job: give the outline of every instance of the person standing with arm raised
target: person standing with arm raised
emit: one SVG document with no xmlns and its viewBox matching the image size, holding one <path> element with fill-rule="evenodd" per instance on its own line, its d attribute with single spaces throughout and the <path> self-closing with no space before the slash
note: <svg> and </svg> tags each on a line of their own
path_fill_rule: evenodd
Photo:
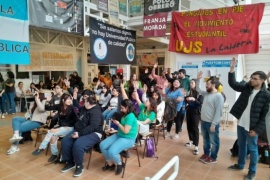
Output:
<svg viewBox="0 0 270 180">
<path fill-rule="evenodd" d="M 250 153 L 250 161 L 248 174 L 245 176 L 245 180 L 252 180 L 255 178 L 257 165 L 258 161 L 258 146 L 257 142 L 258 138 L 258 134 L 260 134 L 266 129 L 265 122 L 265 118 L 267 113 L 269 109 L 270 95 L 266 88 L 264 81 L 267 79 L 267 75 L 261 71 L 257 71 L 252 74 L 249 82 L 245 83 L 241 83 L 236 81 L 235 76 L 235 71 L 236 59 L 232 58 L 230 66 L 230 71 L 228 75 L 228 82 L 231 88 L 236 91 L 241 93 L 239 97 L 233 106 L 230 112 L 234 117 L 238 119 L 237 131 L 238 141 L 238 147 L 242 147 L 238 151 L 238 163 L 228 167 L 229 170 L 243 170 L 245 166 L 246 157 L 247 153 L 247 146 Z"/>
<path fill-rule="evenodd" d="M 201 111 L 201 131 L 203 138 L 203 146 L 204 154 L 200 157 L 200 161 L 206 164 L 212 164 L 217 163 L 217 157 L 219 150 L 220 144 L 219 133 L 220 121 L 221 119 L 224 100 L 222 95 L 217 90 L 218 85 L 220 84 L 218 79 L 214 77 L 211 77 L 207 80 L 206 85 L 206 91 L 203 91 L 200 87 L 200 80 L 202 77 L 203 73 L 199 72 L 197 76 L 196 85 L 197 83 L 196 89 L 198 93 L 204 96 L 204 98 Z"/>
</svg>

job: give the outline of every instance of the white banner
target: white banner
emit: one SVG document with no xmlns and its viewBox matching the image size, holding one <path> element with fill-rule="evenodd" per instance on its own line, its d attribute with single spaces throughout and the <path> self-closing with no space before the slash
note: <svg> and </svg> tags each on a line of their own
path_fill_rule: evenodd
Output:
<svg viewBox="0 0 270 180">
<path fill-rule="evenodd" d="M 76 70 L 76 48 L 67 47 L 55 46 L 51 46 L 40 44 L 31 44 L 30 54 L 31 60 L 31 64 L 27 66 L 21 65 L 23 66 L 19 66 L 19 70 L 20 72 L 29 71 L 72 71 Z"/>
</svg>

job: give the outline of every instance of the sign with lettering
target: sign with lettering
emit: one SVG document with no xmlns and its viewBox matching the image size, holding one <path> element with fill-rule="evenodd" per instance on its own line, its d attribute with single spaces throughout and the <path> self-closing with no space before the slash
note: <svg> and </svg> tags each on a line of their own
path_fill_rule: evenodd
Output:
<svg viewBox="0 0 270 180">
<path fill-rule="evenodd" d="M 84 31 L 83 30 L 83 0 L 42 0 L 30 0 L 29 3 L 29 7 L 30 25 L 45 28 L 53 29 L 66 32 L 83 35 Z"/>
<path fill-rule="evenodd" d="M 160 12 L 168 12 L 175 11 L 179 9 L 179 0 L 144 0 L 144 14 L 147 15 L 148 15 Z"/>
<path fill-rule="evenodd" d="M 108 0 L 99 0 L 98 3 L 98 10 L 105 12 L 108 12 Z"/>
<path fill-rule="evenodd" d="M 119 18 L 119 4 L 118 0 L 109 0 L 109 23 L 113 25 L 118 26 L 120 25 Z"/>
<path fill-rule="evenodd" d="M 30 64 L 29 43 L 29 29 L 28 12 L 27 1 L 23 0 L 0 0 L 0 20 L 1 24 L 0 33 L 0 64 Z"/>
<path fill-rule="evenodd" d="M 144 15 L 144 26 L 143 30 L 144 34 L 144 37 L 159 36 L 165 36 L 166 30 L 167 19 L 168 13 L 166 12 L 162 13 L 157 13 L 152 15 L 146 16 L 148 15 Z"/>
<path fill-rule="evenodd" d="M 20 72 L 31 71 L 72 71 L 76 70 L 76 48 L 67 47 L 55 46 L 50 46 L 43 44 L 31 44 L 31 64 L 29 65 L 23 65 L 19 66 L 19 70 Z"/>
<path fill-rule="evenodd" d="M 134 31 L 118 28 L 114 26 L 106 24 L 102 22 L 90 17 L 90 43 L 91 59 L 91 63 L 108 64 L 135 64 L 136 62 L 135 58 L 136 54 L 136 32 Z"/>
<path fill-rule="evenodd" d="M 259 26 L 264 10 L 265 4 L 261 3 L 260 4 L 244 5 L 215 9 L 202 9 L 194 11 L 176 12 L 172 13 L 171 31 L 170 38 L 169 51 L 187 54 L 199 54 L 197 55 L 205 54 L 209 55 L 234 54 L 240 54 L 257 53 L 259 49 Z"/>
</svg>

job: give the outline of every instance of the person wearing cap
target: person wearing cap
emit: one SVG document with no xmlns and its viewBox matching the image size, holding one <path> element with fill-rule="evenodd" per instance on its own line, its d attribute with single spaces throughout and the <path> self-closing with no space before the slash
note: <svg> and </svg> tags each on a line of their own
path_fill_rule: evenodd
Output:
<svg viewBox="0 0 270 180">
<path fill-rule="evenodd" d="M 155 63 L 151 73 L 153 77 L 157 82 L 157 85 L 156 85 L 158 89 L 159 93 L 163 94 L 163 88 L 167 88 L 168 87 L 164 85 L 168 85 L 168 81 L 165 76 L 167 72 L 166 69 L 163 69 L 161 76 L 159 76 L 155 74 L 155 69 L 158 67 L 158 63 Z"/>
<path fill-rule="evenodd" d="M 174 72 L 170 74 L 172 74 L 172 78 L 167 74 L 165 74 L 166 79 L 172 84 L 174 83 L 172 82 L 176 79 L 178 79 L 179 72 L 177 71 Z"/>
</svg>

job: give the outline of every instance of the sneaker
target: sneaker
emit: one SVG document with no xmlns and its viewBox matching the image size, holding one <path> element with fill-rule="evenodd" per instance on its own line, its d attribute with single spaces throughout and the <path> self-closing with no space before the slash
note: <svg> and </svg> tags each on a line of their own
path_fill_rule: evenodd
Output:
<svg viewBox="0 0 270 180">
<path fill-rule="evenodd" d="M 255 174 L 248 173 L 245 177 L 245 180 L 254 180 L 255 178 Z"/>
<path fill-rule="evenodd" d="M 199 161 L 203 162 L 210 157 L 204 154 L 200 157 Z"/>
<path fill-rule="evenodd" d="M 9 139 L 10 142 L 13 143 L 17 141 L 19 141 L 24 138 L 22 137 L 17 134 L 13 134 L 12 138 Z"/>
<path fill-rule="evenodd" d="M 5 117 L 4 113 L 3 115 L 2 113 L 1 118 L 4 119 Z"/>
<path fill-rule="evenodd" d="M 62 171 L 63 173 L 68 171 L 74 168 L 75 168 L 75 163 L 66 163 L 66 166 L 65 164 L 64 168 L 61 169 L 61 173 Z"/>
<path fill-rule="evenodd" d="M 36 150 L 32 152 L 33 157 L 34 156 L 38 156 L 42 151 L 43 153 L 44 149 L 36 149 Z"/>
<path fill-rule="evenodd" d="M 123 169 L 125 166 L 124 162 L 123 161 L 121 165 L 117 165 L 117 169 L 116 170 L 115 175 L 117 175 L 121 174 Z"/>
<path fill-rule="evenodd" d="M 196 155 L 200 154 L 199 153 L 199 149 L 196 145 L 193 151 L 193 154 Z"/>
<path fill-rule="evenodd" d="M 48 160 L 48 162 L 53 162 L 57 160 L 58 158 L 58 156 L 56 155 L 51 155 L 51 156 Z"/>
<path fill-rule="evenodd" d="M 74 173 L 74 177 L 79 177 L 83 172 L 84 171 L 83 166 L 76 166 L 76 169 Z"/>
<path fill-rule="evenodd" d="M 207 158 L 207 159 L 203 161 L 205 164 L 216 164 L 217 162 L 218 161 L 210 157 Z"/>
<path fill-rule="evenodd" d="M 107 164 L 106 166 L 102 167 L 102 170 L 105 171 L 107 170 L 114 171 L 116 166 L 114 165 L 116 164 L 112 164 L 111 166 Z"/>
<path fill-rule="evenodd" d="M 237 165 L 239 164 L 235 164 L 228 167 L 229 171 L 230 170 L 240 171 L 244 169 L 245 168 L 241 168 Z"/>
<path fill-rule="evenodd" d="M 189 147 L 193 145 L 193 141 L 190 141 L 184 145 L 187 147 Z"/>
<path fill-rule="evenodd" d="M 20 151 L 19 147 L 15 145 L 12 145 L 8 151 L 7 150 L 7 155 L 10 155 L 15 153 L 16 152 Z"/>
<path fill-rule="evenodd" d="M 179 135 L 178 134 L 174 134 L 172 137 L 172 139 L 178 139 L 179 137 Z"/>
<path fill-rule="evenodd" d="M 170 137 L 170 133 L 168 132 L 165 133 L 165 138 L 166 138 Z"/>
</svg>

